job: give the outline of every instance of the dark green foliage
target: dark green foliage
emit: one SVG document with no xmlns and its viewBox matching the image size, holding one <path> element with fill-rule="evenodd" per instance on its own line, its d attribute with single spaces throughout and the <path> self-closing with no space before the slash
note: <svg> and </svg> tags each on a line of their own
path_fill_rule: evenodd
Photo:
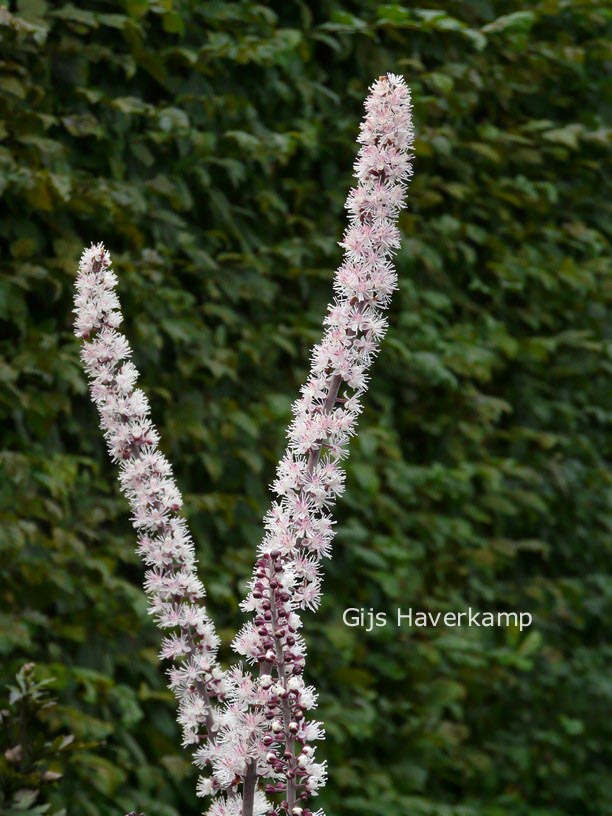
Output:
<svg viewBox="0 0 612 816">
<path fill-rule="evenodd" d="M 29 663 L 21 667 L 14 680 L 15 685 L 10 685 L 6 690 L 9 694 L 1 696 L 0 723 L 0 803 L 5 816 L 41 816 L 49 813 L 50 804 L 40 804 L 40 793 L 61 779 L 67 753 L 79 746 L 74 743 L 74 734 L 63 734 L 51 735 L 48 725 L 48 713 L 56 703 L 47 690 L 51 679 L 37 680 L 35 674 L 35 664 Z M 66 811 L 62 809 L 52 816 L 63 816 Z"/>
<path fill-rule="evenodd" d="M 349 467 L 348 491 L 339 508 L 336 558 L 329 567 L 323 609 L 307 619 L 310 676 L 319 684 L 331 779 L 321 803 L 337 816 L 604 816 L 612 813 L 610 648 L 611 432 L 609 143 L 610 8 L 603 0 L 544 0 L 538 3 L 442 2 L 433 10 L 373 2 L 249 2 L 132 0 L 72 4 L 17 0 L 15 17 L 0 9 L 1 354 L 1 675 L 7 683 L 25 660 L 35 660 L 61 701 L 45 717 L 51 733 L 74 733 L 80 743 L 61 779 L 36 799 L 72 816 L 113 816 L 140 809 L 150 816 L 199 813 L 188 756 L 180 750 L 172 702 L 156 659 L 158 634 L 147 616 L 126 504 L 118 495 L 86 390 L 71 329 L 72 284 L 82 244 L 103 239 L 113 254 L 129 334 L 163 441 L 184 492 L 212 612 L 227 640 L 242 621 L 237 605 L 252 563 L 283 434 L 331 289 L 361 107 L 369 82 L 386 70 L 402 73 L 413 89 L 418 140 L 409 207 L 400 221 L 405 239 L 398 260 L 401 284 Z M 532 611 L 532 629 L 381 629 L 369 634 L 342 625 L 343 608 L 457 610 L 475 608 Z"/>
</svg>

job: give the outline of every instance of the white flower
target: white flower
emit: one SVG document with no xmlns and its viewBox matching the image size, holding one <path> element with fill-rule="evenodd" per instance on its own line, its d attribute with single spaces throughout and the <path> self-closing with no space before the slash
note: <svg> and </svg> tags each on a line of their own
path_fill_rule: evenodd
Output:
<svg viewBox="0 0 612 816">
<path fill-rule="evenodd" d="M 206 777 L 199 777 L 196 790 L 196 796 L 203 797 L 211 795 L 213 791 L 213 782 L 210 778 Z"/>
<path fill-rule="evenodd" d="M 122 319 L 115 290 L 117 278 L 110 268 L 110 256 L 102 244 L 95 244 L 83 252 L 76 281 L 75 310 L 75 333 L 86 340 L 81 349 L 81 357 L 90 381 L 91 395 L 99 410 L 101 426 L 113 460 L 121 463 L 119 484 L 131 505 L 133 524 L 140 532 L 137 552 L 149 568 L 145 576 L 145 590 L 149 596 L 150 610 L 162 628 L 176 628 L 180 630 L 162 639 L 160 658 L 182 662 L 170 669 L 170 686 L 180 700 L 178 719 L 183 726 L 184 744 L 200 743 L 199 731 L 213 714 L 209 700 L 200 695 L 199 685 L 216 660 L 218 638 L 203 606 L 197 603 L 205 594 L 196 572 L 193 548 L 184 520 L 176 515 L 183 500 L 173 480 L 171 465 L 157 449 L 159 435 L 148 418 L 150 410 L 148 399 L 142 390 L 135 388 L 138 372 L 130 360 L 131 350 L 127 339 L 116 330 Z M 219 668 L 213 680 L 219 687 L 222 679 Z"/>
</svg>

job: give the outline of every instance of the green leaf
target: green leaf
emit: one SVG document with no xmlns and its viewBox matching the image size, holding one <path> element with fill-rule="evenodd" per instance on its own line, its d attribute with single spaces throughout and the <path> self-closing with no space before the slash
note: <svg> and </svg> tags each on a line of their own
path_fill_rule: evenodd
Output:
<svg viewBox="0 0 612 816">
<path fill-rule="evenodd" d="M 516 33 L 526 33 L 530 31 L 536 20 L 536 14 L 532 11 L 519 11 L 500 16 L 490 23 L 482 27 L 482 32 L 489 34 L 507 33 L 511 34 Z"/>
</svg>

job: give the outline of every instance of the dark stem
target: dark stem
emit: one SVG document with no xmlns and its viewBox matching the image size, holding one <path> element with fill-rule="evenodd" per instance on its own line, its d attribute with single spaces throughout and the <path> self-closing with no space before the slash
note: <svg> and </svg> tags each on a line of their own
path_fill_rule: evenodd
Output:
<svg viewBox="0 0 612 816">
<path fill-rule="evenodd" d="M 339 391 L 343 381 L 341 375 L 337 374 L 331 378 L 328 394 L 324 406 L 324 413 L 330 413 L 334 406 L 337 400 Z M 307 473 L 311 474 L 318 462 L 322 452 L 322 445 L 317 448 L 310 451 L 307 467 Z"/>
<path fill-rule="evenodd" d="M 285 752 L 291 754 L 292 758 L 288 760 L 289 770 L 295 770 L 295 761 L 294 757 L 295 745 L 295 741 L 289 729 L 289 725 L 291 721 L 291 709 L 288 698 L 282 699 L 282 707 L 283 722 L 285 734 Z M 285 691 L 288 691 L 288 680 L 283 650 L 278 638 L 275 636 L 275 648 L 277 659 L 277 668 L 278 676 L 281 681 Z M 287 810 L 289 813 L 296 803 L 296 780 L 288 775 L 286 789 L 288 806 Z M 275 600 L 273 592 L 270 592 L 270 596 L 272 620 L 271 624 L 273 631 L 276 631 L 278 623 L 278 617 Z"/>
<path fill-rule="evenodd" d="M 195 690 L 204 700 L 207 706 L 206 720 L 207 736 L 210 741 L 214 743 L 216 738 L 214 717 L 209 693 L 205 681 L 197 680 L 195 684 Z M 194 653 L 196 649 L 196 643 L 192 632 L 190 629 L 187 633 L 187 637 L 188 643 Z"/>
<path fill-rule="evenodd" d="M 243 785 L 243 801 L 242 816 L 253 816 L 254 806 L 254 799 L 256 784 L 256 760 L 253 760 L 248 763 Z"/>
</svg>

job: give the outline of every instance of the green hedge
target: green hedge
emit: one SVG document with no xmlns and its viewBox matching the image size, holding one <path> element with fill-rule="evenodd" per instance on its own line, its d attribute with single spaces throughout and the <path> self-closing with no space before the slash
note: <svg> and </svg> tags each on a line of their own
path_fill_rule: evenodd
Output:
<svg viewBox="0 0 612 816">
<path fill-rule="evenodd" d="M 349 466 L 348 491 L 340 506 L 335 560 L 328 567 L 322 611 L 306 619 L 310 676 L 320 687 L 331 781 L 320 801 L 335 816 L 597 816 L 612 813 L 609 781 L 612 696 L 609 643 L 611 514 L 609 179 L 610 7 L 604 1 L 436 2 L 434 9 L 376 2 L 145 0 L 74 3 L 19 0 L 0 12 L 1 358 L 1 550 L 0 681 L 8 683 L 22 664 L 32 660 L 60 703 L 40 714 L 48 737 L 73 733 L 77 741 L 50 765 L 63 779 L 45 784 L 31 809 L 46 802 L 72 816 L 118 816 L 133 808 L 157 816 L 198 813 L 194 773 L 179 743 L 172 702 L 156 658 L 158 635 L 147 616 L 126 504 L 119 496 L 87 395 L 71 330 L 72 284 L 82 244 L 103 239 L 113 253 L 129 335 L 162 438 L 184 493 L 212 611 L 227 641 L 242 619 L 237 605 L 251 567 L 284 430 L 330 295 L 362 103 L 369 83 L 385 70 L 404 74 L 413 91 L 417 132 L 415 169 L 398 262 L 401 283 Z M 531 611 L 532 629 L 384 629 L 368 634 L 342 625 L 343 608 L 458 610 L 468 607 Z M 15 761 L 0 759 L 5 814 L 16 783 Z"/>
</svg>

